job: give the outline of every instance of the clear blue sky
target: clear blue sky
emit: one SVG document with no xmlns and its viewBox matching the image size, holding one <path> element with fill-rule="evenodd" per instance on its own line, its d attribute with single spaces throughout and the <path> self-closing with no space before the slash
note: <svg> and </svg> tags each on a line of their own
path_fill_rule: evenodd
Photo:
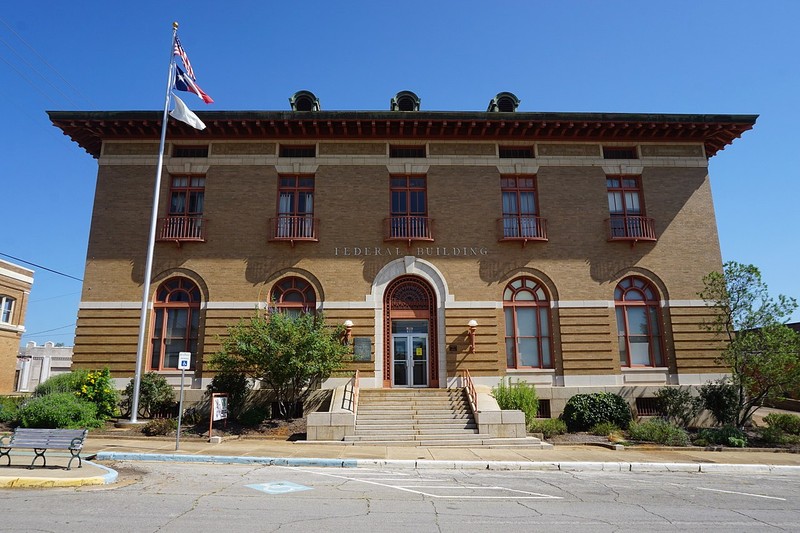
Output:
<svg viewBox="0 0 800 533">
<path fill-rule="evenodd" d="M 798 236 L 800 85 L 800 1 L 505 1 L 432 1 L 176 2 L 49 1 L 13 2 L 0 12 L 0 97 L 5 125 L 0 133 L 3 161 L 0 178 L 3 218 L 0 252 L 82 278 L 98 163 L 48 122 L 45 110 L 160 110 L 163 106 L 173 19 L 180 23 L 179 36 L 193 64 L 200 86 L 217 101 L 208 107 L 190 93 L 183 99 L 194 110 L 289 110 L 288 97 L 302 88 L 319 96 L 323 110 L 387 110 L 390 98 L 402 89 L 417 92 L 425 110 L 485 110 L 489 100 L 500 91 L 511 91 L 521 99 L 520 111 L 760 114 L 756 127 L 710 160 L 710 170 L 723 259 L 759 265 L 772 293 L 800 297 Z M 36 268 L 24 340 L 72 343 L 81 283 Z"/>
</svg>

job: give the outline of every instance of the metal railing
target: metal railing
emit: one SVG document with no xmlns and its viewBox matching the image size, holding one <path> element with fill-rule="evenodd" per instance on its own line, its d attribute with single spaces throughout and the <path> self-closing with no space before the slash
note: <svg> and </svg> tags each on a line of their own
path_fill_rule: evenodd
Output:
<svg viewBox="0 0 800 533">
<path fill-rule="evenodd" d="M 343 402 L 342 408 L 351 412 L 355 415 L 357 410 L 359 390 L 359 370 L 355 370 L 354 374 L 350 381 L 345 385 L 342 404 Z"/>
<path fill-rule="evenodd" d="M 545 218 L 533 215 L 508 215 L 497 220 L 499 228 L 500 237 L 499 241 L 547 241 L 547 227 Z"/>
<path fill-rule="evenodd" d="M 393 216 L 384 220 L 384 233 L 386 241 L 397 240 L 405 240 L 409 241 L 416 240 L 431 241 L 433 240 L 431 228 L 432 221 L 429 217 L 421 216 Z"/>
<path fill-rule="evenodd" d="M 204 242 L 206 239 L 206 229 L 207 221 L 205 218 L 197 216 L 171 216 L 159 219 L 158 226 L 157 241 L 191 241 Z"/>
<path fill-rule="evenodd" d="M 318 241 L 317 231 L 319 224 L 319 219 L 309 215 L 279 215 L 278 217 L 270 219 L 270 240 L 275 241 Z"/>
<path fill-rule="evenodd" d="M 616 240 L 635 241 L 657 241 L 654 219 L 642 216 L 628 216 L 620 215 L 614 216 L 606 220 L 609 234 L 608 240 L 612 241 Z"/>
<path fill-rule="evenodd" d="M 472 407 L 473 411 L 478 411 L 478 399 L 474 384 L 469 371 L 465 369 L 463 372 L 463 378 L 468 397 Z"/>
</svg>

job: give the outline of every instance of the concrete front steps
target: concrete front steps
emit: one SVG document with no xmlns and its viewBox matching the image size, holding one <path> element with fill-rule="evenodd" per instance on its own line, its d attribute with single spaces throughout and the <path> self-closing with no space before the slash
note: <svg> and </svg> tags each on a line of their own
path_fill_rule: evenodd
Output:
<svg viewBox="0 0 800 533">
<path fill-rule="evenodd" d="M 533 437 L 517 438 L 498 438 L 480 434 L 468 399 L 463 389 L 360 389 L 356 417 L 355 434 L 344 437 L 346 443 L 363 445 L 408 446 L 510 446 L 543 447 L 542 441 Z"/>
</svg>

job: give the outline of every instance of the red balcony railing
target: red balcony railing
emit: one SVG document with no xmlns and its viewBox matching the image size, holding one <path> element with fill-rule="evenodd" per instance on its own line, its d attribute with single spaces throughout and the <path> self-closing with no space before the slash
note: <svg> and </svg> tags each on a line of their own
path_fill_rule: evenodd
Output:
<svg viewBox="0 0 800 533">
<path fill-rule="evenodd" d="M 317 231 L 319 224 L 319 219 L 309 215 L 280 215 L 276 218 L 270 218 L 270 241 L 290 241 L 293 245 L 295 241 L 318 241 Z"/>
<path fill-rule="evenodd" d="M 433 241 L 431 227 L 432 223 L 432 219 L 424 216 L 392 216 L 384 220 L 384 241 L 405 240 L 409 242 L 416 240 L 421 241 Z"/>
<path fill-rule="evenodd" d="M 205 218 L 197 216 L 171 216 L 159 219 L 158 226 L 157 241 L 167 241 L 186 242 L 190 241 L 199 242 L 205 242 L 207 221 Z"/>
<path fill-rule="evenodd" d="M 608 228 L 609 234 L 608 241 L 657 241 L 654 219 L 642 216 L 624 216 L 614 216 L 606 220 Z"/>
<path fill-rule="evenodd" d="M 509 215 L 497 220 L 499 229 L 500 241 L 522 241 L 524 243 L 528 241 L 547 241 L 547 230 L 545 218 L 533 215 Z"/>
</svg>

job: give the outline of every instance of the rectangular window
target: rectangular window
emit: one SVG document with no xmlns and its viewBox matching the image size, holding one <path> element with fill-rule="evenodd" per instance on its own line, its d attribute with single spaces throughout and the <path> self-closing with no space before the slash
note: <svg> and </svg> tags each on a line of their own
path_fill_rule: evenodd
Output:
<svg viewBox="0 0 800 533">
<path fill-rule="evenodd" d="M 538 205 L 535 175 L 512 175 L 501 177 L 502 211 L 502 234 L 504 239 L 546 239 L 543 220 L 538 215 Z"/>
<path fill-rule="evenodd" d="M 639 176 L 608 176 L 606 180 L 610 219 L 609 223 L 610 239 L 633 240 L 642 239 L 649 240 L 656 240 L 652 219 L 647 218 L 644 208 Z"/>
<path fill-rule="evenodd" d="M 208 146 L 175 146 L 173 150 L 173 157 L 180 158 L 194 158 L 201 157 L 203 158 L 208 157 Z"/>
<path fill-rule="evenodd" d="M 422 146 L 390 146 L 390 158 L 426 158 L 426 148 L 423 144 Z"/>
<path fill-rule="evenodd" d="M 204 201 L 205 177 L 185 175 L 183 176 L 172 176 L 169 199 L 169 209 L 168 216 L 163 221 L 158 240 L 185 241 L 204 241 L 203 213 Z"/>
<path fill-rule="evenodd" d="M 279 179 L 278 202 L 278 213 L 275 231 L 275 239 L 316 239 L 314 219 L 314 177 L 307 175 L 281 175 Z"/>
<path fill-rule="evenodd" d="M 638 159 L 638 156 L 636 147 L 607 147 L 603 146 L 603 155 L 604 159 Z"/>
<path fill-rule="evenodd" d="M 279 153 L 280 157 L 303 158 L 312 158 L 316 157 L 316 145 L 281 145 Z"/>
<path fill-rule="evenodd" d="M 390 181 L 390 195 L 391 201 L 389 225 L 387 239 L 415 239 L 432 240 L 430 232 L 429 221 L 427 214 L 427 199 L 426 180 L 425 176 L 391 176 Z"/>
<path fill-rule="evenodd" d="M 0 322 L 10 324 L 12 320 L 13 314 L 13 308 L 15 300 L 8 296 L 0 296 Z"/>
<path fill-rule="evenodd" d="M 499 146 L 499 158 L 534 158 L 534 151 L 533 147 L 515 146 Z"/>
</svg>

